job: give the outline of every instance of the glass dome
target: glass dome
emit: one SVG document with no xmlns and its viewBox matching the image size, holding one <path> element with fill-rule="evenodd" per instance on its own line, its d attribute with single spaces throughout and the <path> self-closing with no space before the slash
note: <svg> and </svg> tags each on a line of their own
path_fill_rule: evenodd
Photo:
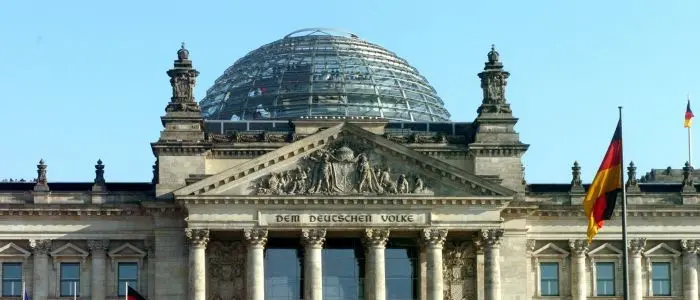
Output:
<svg viewBox="0 0 700 300">
<path fill-rule="evenodd" d="M 359 39 L 356 35 L 332 29 L 315 28 L 295 31 L 281 39 L 256 49 L 234 63 L 217 79 L 200 104 L 205 118 L 211 120 L 246 120 L 287 119 L 305 116 L 354 116 L 377 117 L 399 121 L 449 121 L 450 115 L 435 90 L 417 70 L 395 54 L 381 47 Z"/>
</svg>

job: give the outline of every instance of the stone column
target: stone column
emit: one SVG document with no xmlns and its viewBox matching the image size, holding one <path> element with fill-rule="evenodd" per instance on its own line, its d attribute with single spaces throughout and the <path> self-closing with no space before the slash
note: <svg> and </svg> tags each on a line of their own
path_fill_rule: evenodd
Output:
<svg viewBox="0 0 700 300">
<path fill-rule="evenodd" d="M 190 299 L 195 300 L 206 300 L 206 256 L 205 252 L 210 234 L 209 230 L 201 229 L 184 229 L 189 242 L 189 277 Z"/>
<path fill-rule="evenodd" d="M 264 249 L 268 236 L 268 229 L 253 228 L 253 229 L 244 229 L 244 236 L 247 243 L 246 272 L 247 300 L 265 300 L 264 291 L 264 283 L 265 279 L 264 274 Z"/>
<path fill-rule="evenodd" d="M 363 242 L 366 248 L 365 271 L 365 300 L 385 300 L 386 298 L 385 254 L 385 248 L 390 232 L 388 229 L 366 229 L 363 238 Z"/>
<path fill-rule="evenodd" d="M 642 263 L 642 254 L 644 250 L 646 242 L 646 238 L 641 238 L 637 239 L 633 239 L 629 240 L 628 250 L 629 252 L 630 289 L 629 288 L 630 296 L 630 300 L 642 300 L 644 296 L 643 289 L 643 281 L 642 276 L 643 272 Z"/>
<path fill-rule="evenodd" d="M 443 300 L 443 263 L 442 250 L 448 231 L 447 229 L 439 229 L 429 228 L 422 231 L 422 241 L 426 250 L 427 260 L 427 300 Z"/>
<path fill-rule="evenodd" d="M 571 276 L 571 286 L 572 300 L 584 300 L 587 296 L 586 273 L 586 253 L 588 250 L 588 242 L 585 240 L 569 240 L 569 245 L 571 252 L 572 273 Z"/>
<path fill-rule="evenodd" d="M 106 297 L 106 256 L 106 252 L 109 246 L 109 240 L 88 240 L 87 244 L 91 254 L 91 299 L 105 299 Z"/>
<path fill-rule="evenodd" d="M 326 230 L 324 229 L 302 229 L 302 243 L 304 247 L 304 300 L 322 300 L 323 295 L 322 286 L 322 253 L 323 243 L 325 242 Z"/>
<path fill-rule="evenodd" d="M 481 235 L 484 245 L 484 255 L 485 291 L 485 299 L 492 300 L 501 300 L 501 286 L 500 263 L 499 264 L 500 256 L 500 243 L 505 230 L 502 229 L 481 229 Z"/>
<path fill-rule="evenodd" d="M 34 257 L 33 284 L 33 293 L 31 299 L 36 300 L 45 300 L 48 298 L 49 290 L 49 278 L 51 275 L 48 256 L 51 248 L 51 240 L 30 240 L 30 246 L 33 250 Z"/>
<path fill-rule="evenodd" d="M 698 264 L 697 254 L 700 247 L 700 241 L 696 240 L 682 240 L 681 244 L 683 252 L 683 295 L 686 300 L 698 300 L 698 272 L 697 268 Z"/>
</svg>

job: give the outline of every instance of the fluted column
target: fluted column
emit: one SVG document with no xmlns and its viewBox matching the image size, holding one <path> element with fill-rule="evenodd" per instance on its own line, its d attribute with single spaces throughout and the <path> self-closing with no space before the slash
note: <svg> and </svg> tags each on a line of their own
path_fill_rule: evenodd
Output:
<svg viewBox="0 0 700 300">
<path fill-rule="evenodd" d="M 109 240 L 89 240 L 87 243 L 89 249 L 91 253 L 91 265 L 92 269 L 91 273 L 91 299 L 105 299 L 106 295 L 106 252 L 109 246 Z"/>
<path fill-rule="evenodd" d="M 51 272 L 49 272 L 49 261 L 48 257 L 51 247 L 51 240 L 30 240 L 30 246 L 33 250 L 34 257 L 33 284 L 33 293 L 31 299 L 36 300 L 45 300 L 48 298 L 49 282 L 49 276 L 51 276 Z"/>
<path fill-rule="evenodd" d="M 484 244 L 485 276 L 485 299 L 494 300 L 501 300 L 501 284 L 500 265 L 499 261 L 500 257 L 500 243 L 505 230 L 502 229 L 481 229 L 481 236 Z"/>
<path fill-rule="evenodd" d="M 697 254 L 700 247 L 700 241 L 696 240 L 682 240 L 681 244 L 683 252 L 683 295 L 686 300 L 698 300 L 698 272 L 697 268 L 698 264 Z"/>
<path fill-rule="evenodd" d="M 645 248 L 646 242 L 646 238 L 635 239 L 629 240 L 628 250 L 629 252 L 630 289 L 629 288 L 630 296 L 630 300 L 642 300 L 644 295 L 643 290 L 643 281 L 642 276 L 643 272 L 642 265 L 642 254 Z"/>
<path fill-rule="evenodd" d="M 325 229 L 302 229 L 302 243 L 304 247 L 304 300 L 322 300 L 323 295 L 322 284 L 322 249 L 325 241 L 326 231 Z"/>
<path fill-rule="evenodd" d="M 585 240 L 569 240 L 569 246 L 571 251 L 572 257 L 571 256 L 572 267 L 571 286 L 572 300 L 583 300 L 587 298 L 586 271 L 586 253 L 588 250 L 588 242 Z"/>
<path fill-rule="evenodd" d="M 363 242 L 366 248 L 365 271 L 365 300 L 385 300 L 386 298 L 385 254 L 385 248 L 390 233 L 389 229 L 366 229 L 363 238 Z"/>
<path fill-rule="evenodd" d="M 264 250 L 268 235 L 268 230 L 257 228 L 252 229 L 244 229 L 244 236 L 247 243 L 246 276 L 248 300 L 264 300 Z"/>
<path fill-rule="evenodd" d="M 429 228 L 422 231 L 422 242 L 423 242 L 427 257 L 427 274 L 428 279 L 427 284 L 427 300 L 443 300 L 443 263 L 442 250 L 448 231 L 447 229 L 439 229 Z"/>
<path fill-rule="evenodd" d="M 189 242 L 189 277 L 190 299 L 195 300 L 206 300 L 206 256 L 205 252 L 210 234 L 209 230 L 199 229 L 186 229 L 185 232 Z"/>
</svg>

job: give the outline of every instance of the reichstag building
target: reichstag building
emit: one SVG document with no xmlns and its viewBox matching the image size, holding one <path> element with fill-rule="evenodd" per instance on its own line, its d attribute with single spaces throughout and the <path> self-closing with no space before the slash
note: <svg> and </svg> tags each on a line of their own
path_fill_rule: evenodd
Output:
<svg viewBox="0 0 700 300">
<path fill-rule="evenodd" d="M 571 176 L 556 184 L 526 183 L 521 159 L 530 145 L 520 140 L 510 103 L 529 99 L 507 99 L 506 86 L 509 74 L 497 49 L 484 50 L 485 67 L 474 71 L 474 82 L 482 87 L 483 95 L 469 95 L 478 114 L 474 121 L 452 121 L 438 93 L 418 71 L 394 53 L 353 34 L 327 29 L 302 29 L 260 47 L 238 60 L 219 77 L 200 102 L 193 93 L 198 72 L 184 44 L 177 52 L 172 69 L 166 71 L 173 94 L 163 96 L 162 132 L 151 145 L 155 159 L 152 182 L 126 183 L 105 181 L 110 162 L 96 161 L 93 182 L 59 182 L 51 178 L 51 161 L 37 161 L 37 177 L 32 180 L 6 180 L 0 184 L 0 255 L 1 299 L 20 299 L 24 284 L 30 299 L 123 299 L 127 285 L 154 300 L 429 300 L 622 299 L 622 252 L 619 221 L 613 219 L 589 246 L 585 240 L 586 220 L 581 205 L 587 185 L 581 180 L 581 168 L 597 169 L 572 162 Z M 642 176 L 631 163 L 628 170 L 631 299 L 698 299 L 697 253 L 700 243 L 700 198 L 695 181 L 700 177 L 690 166 L 652 170 Z M 84 166 L 86 174 L 94 167 Z"/>
</svg>

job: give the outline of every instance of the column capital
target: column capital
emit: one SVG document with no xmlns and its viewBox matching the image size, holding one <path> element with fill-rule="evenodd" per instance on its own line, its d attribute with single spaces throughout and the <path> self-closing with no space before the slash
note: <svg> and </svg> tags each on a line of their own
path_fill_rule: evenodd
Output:
<svg viewBox="0 0 700 300">
<path fill-rule="evenodd" d="M 504 230 L 502 229 L 482 229 L 480 232 L 480 236 L 483 242 L 485 247 L 490 248 L 496 248 L 500 246 L 501 241 L 504 234 Z"/>
<path fill-rule="evenodd" d="M 646 244 L 646 238 L 639 238 L 637 239 L 633 239 L 629 240 L 628 249 L 631 255 L 641 255 L 645 248 Z"/>
<path fill-rule="evenodd" d="M 684 254 L 688 254 L 692 255 L 697 254 L 700 249 L 700 241 L 698 240 L 687 240 L 683 239 L 685 240 L 681 240 L 681 247 L 682 249 Z"/>
<path fill-rule="evenodd" d="M 106 240 L 88 240 L 87 242 L 87 246 L 90 251 L 93 255 L 96 254 L 105 254 L 108 249 L 110 242 L 111 241 L 104 239 Z"/>
<path fill-rule="evenodd" d="M 588 244 L 587 240 L 579 239 L 573 239 L 569 240 L 569 246 L 572 253 L 581 256 L 586 254 L 588 250 Z"/>
<path fill-rule="evenodd" d="M 184 230 L 186 235 L 190 243 L 190 246 L 194 248 L 206 248 L 207 244 L 210 239 L 210 231 L 206 229 L 192 229 L 188 228 Z"/>
<path fill-rule="evenodd" d="M 390 229 L 365 229 L 364 235 L 362 236 L 362 240 L 366 247 L 376 247 L 381 248 L 385 247 L 389 237 L 390 233 Z"/>
<path fill-rule="evenodd" d="M 268 238 L 268 230 L 261 228 L 248 228 L 244 230 L 244 237 L 247 242 L 249 246 L 256 246 L 264 248 Z"/>
<path fill-rule="evenodd" d="M 30 239 L 29 242 L 30 246 L 33 250 L 34 254 L 43 255 L 45 255 L 49 253 L 51 249 L 52 240 L 46 239 L 40 240 L 34 239 Z"/>
<path fill-rule="evenodd" d="M 422 230 L 421 240 L 425 246 L 431 246 L 442 247 L 446 239 L 448 233 L 447 229 L 430 228 L 426 228 Z"/>
<path fill-rule="evenodd" d="M 316 248 L 321 248 L 325 241 L 326 233 L 326 229 L 318 229 L 312 228 L 310 229 L 302 229 L 302 234 L 301 236 L 302 240 L 302 244 L 307 247 Z"/>
</svg>

